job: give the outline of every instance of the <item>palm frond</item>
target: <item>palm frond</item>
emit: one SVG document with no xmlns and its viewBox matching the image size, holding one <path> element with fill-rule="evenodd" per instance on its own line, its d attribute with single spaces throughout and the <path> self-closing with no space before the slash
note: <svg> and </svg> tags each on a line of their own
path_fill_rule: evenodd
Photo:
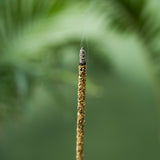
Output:
<svg viewBox="0 0 160 160">
<path fill-rule="evenodd" d="M 149 8 L 152 5 L 148 5 L 148 1 L 146 0 L 105 0 L 104 2 L 106 5 L 107 10 L 106 15 L 107 13 L 107 19 L 109 19 L 111 27 L 116 29 L 121 32 L 126 33 L 136 33 L 137 35 L 141 40 L 144 45 L 148 51 L 153 62 L 157 67 L 157 69 L 159 65 L 160 55 L 159 56 L 160 50 L 159 45 L 157 45 L 157 41 L 160 37 L 160 24 L 158 18 L 156 19 L 153 14 Z"/>
<path fill-rule="evenodd" d="M 106 1 L 109 16 L 111 19 L 111 25 L 113 25 L 119 29 L 123 31 L 130 30 L 140 30 L 143 28 L 144 24 L 145 20 L 144 22 L 143 13 L 145 9 L 146 1 L 146 0 L 133 1 L 123 0 L 106 0 L 105 3 Z"/>
</svg>

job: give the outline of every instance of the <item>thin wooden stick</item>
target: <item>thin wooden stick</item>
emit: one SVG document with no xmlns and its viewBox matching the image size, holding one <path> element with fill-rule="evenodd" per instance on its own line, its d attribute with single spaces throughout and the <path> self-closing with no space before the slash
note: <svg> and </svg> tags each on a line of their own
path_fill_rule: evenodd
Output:
<svg viewBox="0 0 160 160">
<path fill-rule="evenodd" d="M 86 60 L 85 55 L 86 53 L 83 47 L 82 47 L 80 51 L 80 56 L 79 71 L 79 75 L 78 92 L 78 104 L 77 121 L 77 136 L 76 153 L 76 159 L 79 160 L 83 160 L 84 144 L 84 131 L 85 115 L 85 102 L 86 86 Z"/>
</svg>

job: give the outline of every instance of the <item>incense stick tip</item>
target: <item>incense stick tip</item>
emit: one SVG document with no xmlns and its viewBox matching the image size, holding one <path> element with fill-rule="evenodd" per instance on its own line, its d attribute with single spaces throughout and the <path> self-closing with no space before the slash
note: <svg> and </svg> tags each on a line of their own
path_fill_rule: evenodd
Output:
<svg viewBox="0 0 160 160">
<path fill-rule="evenodd" d="M 83 46 L 80 50 L 80 64 L 84 65 L 85 63 L 86 65 L 86 50 L 85 52 L 84 48 Z"/>
</svg>

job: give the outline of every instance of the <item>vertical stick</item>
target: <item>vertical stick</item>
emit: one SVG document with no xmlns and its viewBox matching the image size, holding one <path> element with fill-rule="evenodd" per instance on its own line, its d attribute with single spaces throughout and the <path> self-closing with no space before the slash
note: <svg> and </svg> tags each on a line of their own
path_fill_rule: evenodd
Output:
<svg viewBox="0 0 160 160">
<path fill-rule="evenodd" d="M 86 55 L 84 48 L 82 47 L 80 51 L 80 56 L 79 71 L 79 75 L 78 92 L 78 105 L 77 122 L 77 136 L 76 153 L 76 159 L 79 160 L 83 160 L 84 144 L 84 133 L 85 113 L 85 101 L 86 85 L 86 64 L 85 53 Z"/>
</svg>

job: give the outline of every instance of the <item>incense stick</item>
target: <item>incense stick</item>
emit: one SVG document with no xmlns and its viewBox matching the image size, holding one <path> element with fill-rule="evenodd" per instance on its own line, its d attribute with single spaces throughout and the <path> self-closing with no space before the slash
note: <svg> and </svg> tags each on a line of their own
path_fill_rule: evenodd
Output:
<svg viewBox="0 0 160 160">
<path fill-rule="evenodd" d="M 83 160 L 84 144 L 84 131 L 85 115 L 85 102 L 86 86 L 86 59 L 85 55 L 86 53 L 83 47 L 82 47 L 80 51 L 80 56 L 79 71 L 79 75 L 78 92 L 78 105 L 77 122 L 77 136 L 76 153 L 76 159 L 79 160 Z"/>
</svg>

